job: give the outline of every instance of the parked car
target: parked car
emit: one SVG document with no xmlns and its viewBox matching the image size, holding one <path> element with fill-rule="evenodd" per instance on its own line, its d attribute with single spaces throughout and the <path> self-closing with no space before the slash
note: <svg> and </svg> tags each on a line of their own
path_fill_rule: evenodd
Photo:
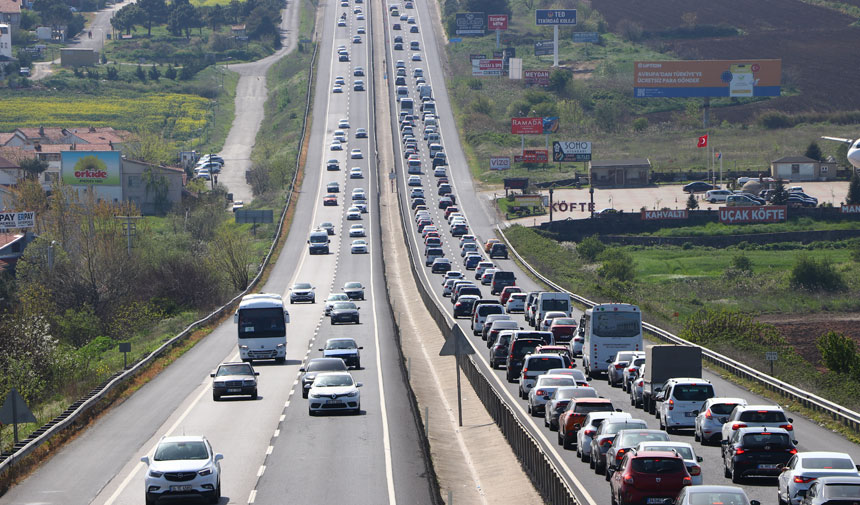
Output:
<svg viewBox="0 0 860 505">
<path fill-rule="evenodd" d="M 713 185 L 703 181 L 695 181 L 683 186 L 683 191 L 689 193 L 695 193 L 706 192 L 710 190 L 715 189 Z"/>
<path fill-rule="evenodd" d="M 724 202 L 728 196 L 732 194 L 732 192 L 728 190 L 722 189 L 712 190 L 707 191 L 705 195 L 705 199 L 711 203 Z"/>
</svg>

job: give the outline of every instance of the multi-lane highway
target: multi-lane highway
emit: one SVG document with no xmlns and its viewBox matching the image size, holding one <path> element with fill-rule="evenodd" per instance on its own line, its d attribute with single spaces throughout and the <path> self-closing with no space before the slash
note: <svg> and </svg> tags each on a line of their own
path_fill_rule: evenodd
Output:
<svg viewBox="0 0 860 505">
<path fill-rule="evenodd" d="M 414 11 L 404 11 L 416 18 L 421 33 L 413 34 L 391 29 L 393 24 L 400 21 L 391 16 L 388 24 L 388 73 L 394 76 L 396 60 L 404 60 L 411 96 L 417 104 L 421 103 L 412 75 L 415 68 L 423 68 L 426 81 L 432 86 L 441 126 L 442 141 L 448 160 L 448 176 L 457 195 L 457 205 L 466 215 L 471 233 L 479 237 L 481 242 L 494 237 L 495 215 L 486 202 L 479 201 L 475 195 L 444 84 L 444 76 L 435 36 L 432 30 L 430 6 L 423 2 L 416 2 Z M 516 383 L 507 383 L 504 370 L 494 370 L 489 366 L 487 345 L 480 337 L 472 337 L 468 320 L 459 320 L 464 333 L 468 335 L 476 353 L 475 360 L 484 373 L 518 413 L 520 419 L 536 437 L 546 454 L 554 460 L 582 503 L 597 505 L 610 503 L 608 483 L 577 458 L 574 450 L 566 450 L 558 445 L 555 433 L 544 427 L 542 418 L 532 417 L 526 413 L 526 402 L 518 397 Z M 443 211 L 439 209 L 436 179 L 431 168 L 426 142 L 421 141 L 423 126 L 418 120 L 416 129 L 424 173 L 421 177 L 428 207 L 435 225 L 440 229 L 445 253 L 454 265 L 453 269 L 463 271 L 471 280 L 473 272 L 465 269 L 459 253 L 458 240 L 450 235 Z M 856 461 L 860 461 L 860 450 L 840 436 L 790 411 L 799 451 L 826 450 L 849 452 Z M 401 211 L 407 214 L 409 226 L 409 244 L 417 258 L 423 259 L 424 244 L 408 204 L 410 191 L 403 155 L 403 142 L 396 142 L 395 147 L 399 176 L 398 182 L 402 202 Z M 698 455 L 703 456 L 702 469 L 704 484 L 731 484 L 730 479 L 724 477 L 719 447 L 704 447 L 694 441 L 691 432 L 671 435 L 671 439 L 693 443 Z M 600 395 L 612 399 L 614 406 L 645 420 L 651 428 L 659 428 L 655 417 L 631 406 L 627 394 L 618 388 L 610 388 L 604 380 L 595 380 L 593 384 Z M 713 382 L 718 396 L 743 397 L 750 403 L 769 404 L 774 403 L 707 371 L 704 378 Z M 750 498 L 765 503 L 777 503 L 775 480 L 753 478 L 742 484 Z M 438 304 L 453 317 L 451 300 L 442 296 L 441 275 L 433 274 L 421 262 L 421 277 Z M 494 260 L 499 268 L 516 272 L 518 284 L 526 291 L 541 290 L 512 260 Z M 423 61 L 413 62 L 407 45 L 410 40 L 420 40 Z M 403 34 L 406 47 L 403 51 L 393 51 L 391 41 L 396 34 Z M 390 85 L 391 109 L 396 112 L 395 85 Z M 489 286 L 482 286 L 483 297 L 489 297 Z M 521 313 L 513 318 L 526 327 Z M 396 121 L 392 120 L 393 131 L 398 132 Z"/>
<path fill-rule="evenodd" d="M 140 461 L 164 435 L 199 434 L 207 436 L 216 452 L 223 453 L 220 503 L 329 503 L 342 501 L 365 504 L 432 503 L 431 490 L 413 416 L 403 378 L 383 279 L 378 215 L 374 131 L 371 114 L 372 78 L 364 77 L 367 91 L 352 91 L 355 67 L 370 68 L 372 14 L 365 9 L 361 17 L 352 11 L 358 4 L 350 2 L 348 8 L 332 3 L 323 6 L 314 115 L 303 187 L 285 248 L 262 291 L 283 294 L 286 300 L 290 284 L 301 280 L 316 286 L 316 304 L 291 304 L 286 364 L 259 362 L 254 365 L 259 373 L 259 399 L 227 398 L 215 403 L 212 398 L 209 374 L 220 362 L 238 360 L 236 326 L 227 321 L 126 401 L 106 413 L 94 425 L 0 499 L 8 504 L 142 504 L 146 467 Z M 362 347 L 361 369 L 350 372 L 362 385 L 360 415 L 310 416 L 297 382 L 304 361 L 322 355 L 318 350 L 328 337 L 354 337 Z M 366 287 L 366 301 L 357 302 L 361 309 L 361 324 L 332 326 L 323 314 L 324 299 L 348 281 L 359 281 Z M 306 241 L 311 230 L 324 220 L 335 224 L 330 254 L 309 256 Z M 367 227 L 368 254 L 351 254 L 346 229 L 355 221 Z M 368 211 L 357 221 L 345 220 L 352 189 L 361 187 L 368 193 Z M 344 118 L 350 122 L 345 151 L 329 151 L 333 133 Z M 339 183 L 338 206 L 322 206 L 329 182 Z M 345 77 L 344 93 L 332 94 L 332 83 L 337 75 Z M 333 157 L 341 161 L 341 171 L 326 171 L 324 162 Z M 339 61 L 336 46 L 346 45 L 350 61 Z M 347 176 L 350 167 L 360 167 L 364 178 L 354 179 Z M 359 126 L 369 130 L 369 138 L 356 139 L 354 133 Z M 337 27 L 335 20 L 346 12 L 346 27 Z M 360 148 L 363 157 L 350 159 L 349 151 Z M 362 44 L 351 42 L 363 26 Z"/>
</svg>

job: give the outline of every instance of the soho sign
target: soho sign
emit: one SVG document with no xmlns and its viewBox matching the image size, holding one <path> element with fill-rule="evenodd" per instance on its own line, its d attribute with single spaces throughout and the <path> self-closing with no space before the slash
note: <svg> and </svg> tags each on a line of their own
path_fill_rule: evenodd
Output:
<svg viewBox="0 0 860 505">
<path fill-rule="evenodd" d="M 786 221 L 787 210 L 786 206 L 767 206 L 765 207 L 721 207 L 719 210 L 719 222 L 730 224 L 745 223 L 778 222 Z"/>
<path fill-rule="evenodd" d="M 551 207 L 554 212 L 575 212 L 578 205 L 580 207 L 579 211 L 586 212 L 586 211 L 593 212 L 594 210 L 594 204 L 589 202 L 573 202 L 569 203 L 565 201 L 559 202 L 553 202 Z"/>
</svg>

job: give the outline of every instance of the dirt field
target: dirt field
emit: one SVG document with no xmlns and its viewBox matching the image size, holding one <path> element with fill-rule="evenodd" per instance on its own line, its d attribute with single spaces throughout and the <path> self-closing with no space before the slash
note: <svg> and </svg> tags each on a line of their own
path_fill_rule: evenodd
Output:
<svg viewBox="0 0 860 505">
<path fill-rule="evenodd" d="M 845 334 L 860 344 L 860 314 L 843 314 L 820 313 L 816 314 L 792 315 L 788 314 L 768 315 L 757 318 L 758 322 L 768 323 L 777 327 L 782 335 L 787 339 L 804 358 L 823 369 L 820 363 L 821 357 L 816 345 L 816 341 L 824 332 L 833 331 Z"/>
<path fill-rule="evenodd" d="M 648 32 L 656 32 L 683 25 L 681 16 L 689 12 L 695 12 L 697 25 L 724 25 L 739 28 L 746 34 L 739 37 L 674 40 L 660 39 L 645 42 L 656 48 L 668 49 L 683 59 L 714 59 L 781 58 L 783 62 L 783 86 L 798 89 L 799 94 L 736 107 L 712 109 L 712 117 L 719 121 L 725 119 L 734 122 L 750 122 L 764 109 L 777 109 L 787 112 L 835 111 L 860 109 L 860 95 L 855 90 L 860 78 L 860 53 L 847 49 L 860 47 L 860 30 L 848 26 L 856 19 L 832 10 L 807 4 L 797 0 L 725 0 L 721 2 L 689 2 L 682 0 L 652 0 L 645 8 L 641 2 L 632 0 L 592 0 L 592 4 L 607 20 L 612 30 L 616 30 L 623 19 L 631 20 L 641 25 Z M 860 0 L 851 0 L 851 4 L 860 5 Z"/>
</svg>

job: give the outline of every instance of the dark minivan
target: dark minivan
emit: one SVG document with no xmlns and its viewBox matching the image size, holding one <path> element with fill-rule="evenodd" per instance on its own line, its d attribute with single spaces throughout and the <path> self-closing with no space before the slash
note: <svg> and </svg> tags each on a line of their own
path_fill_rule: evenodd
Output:
<svg viewBox="0 0 860 505">
<path fill-rule="evenodd" d="M 536 348 L 541 345 L 545 345 L 544 340 L 536 339 L 519 338 L 511 342 L 506 363 L 506 378 L 508 382 L 512 382 L 520 376 L 524 361 L 526 356 L 535 352 Z"/>
<path fill-rule="evenodd" d="M 514 273 L 511 271 L 504 271 L 498 270 L 492 275 L 491 286 L 491 294 L 496 295 L 501 293 L 504 287 L 516 285 L 516 279 Z"/>
</svg>

